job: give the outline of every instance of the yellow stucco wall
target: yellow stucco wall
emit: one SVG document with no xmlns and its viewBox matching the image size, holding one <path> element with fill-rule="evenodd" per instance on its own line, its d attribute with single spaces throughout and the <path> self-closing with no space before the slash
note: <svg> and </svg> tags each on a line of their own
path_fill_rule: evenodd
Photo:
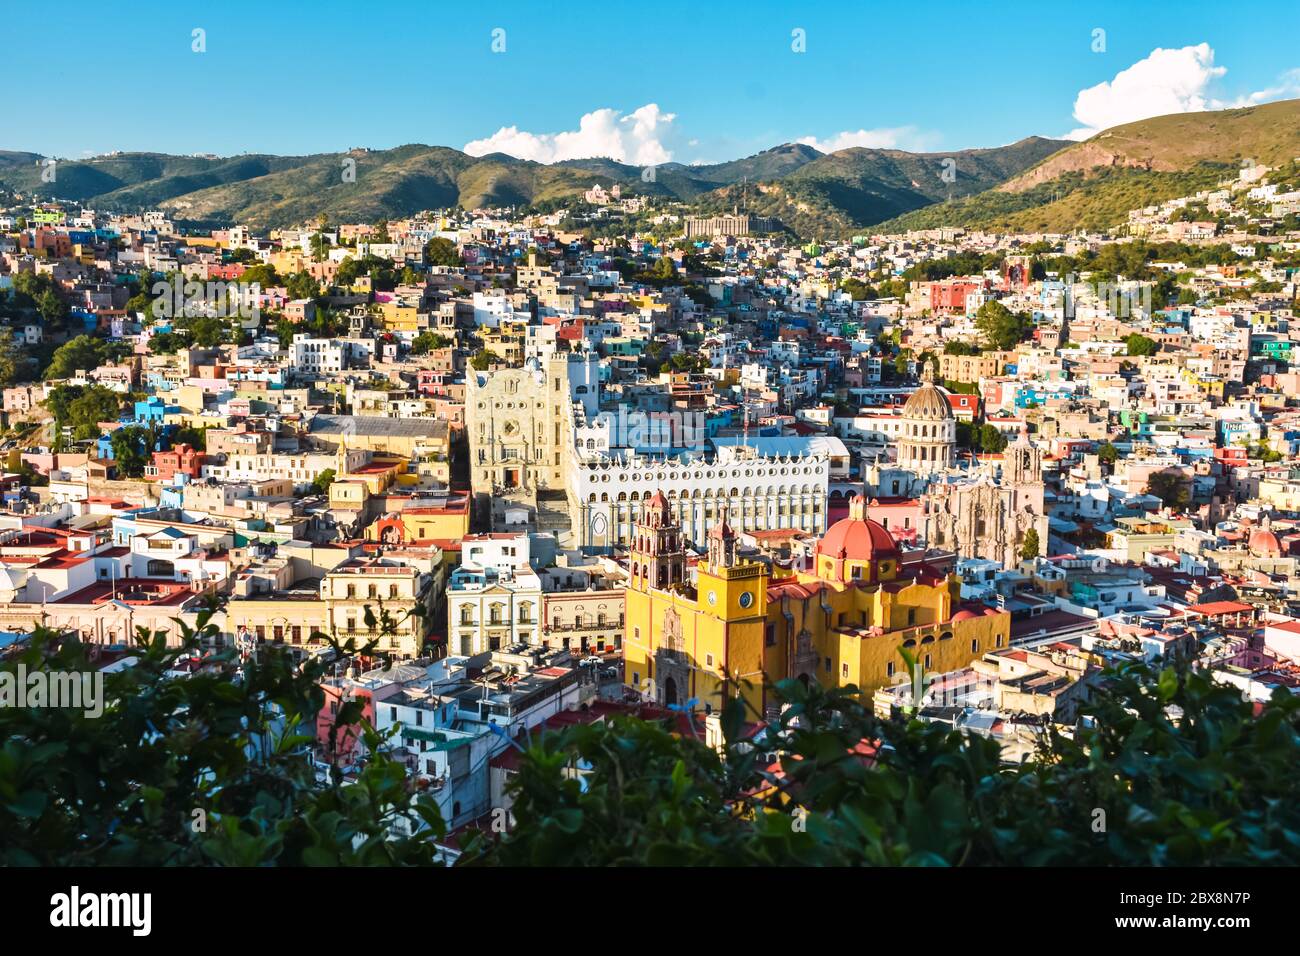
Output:
<svg viewBox="0 0 1300 956">
<path fill-rule="evenodd" d="M 807 675 L 825 686 L 854 686 L 866 694 L 905 678 L 906 666 L 899 648 L 906 647 L 927 672 L 960 669 L 989 651 L 1010 646 L 1010 615 L 1003 611 L 952 621 L 959 608 L 960 586 L 955 576 L 937 584 L 896 582 L 855 586 L 800 573 L 796 579 L 813 593 L 806 597 L 774 590 L 769 604 L 767 567 L 757 563 L 744 563 L 718 572 L 701 565 L 696 594 L 632 586 L 627 590 L 624 648 L 626 681 L 641 690 L 647 678 L 656 678 L 654 655 L 663 645 L 668 610 L 680 616 L 683 650 L 693 679 L 690 691 L 679 695 L 718 707 L 724 673 L 754 685 L 744 695 L 760 715 L 765 702 L 761 684 Z M 747 591 L 755 596 L 750 609 L 740 607 L 740 596 Z"/>
</svg>

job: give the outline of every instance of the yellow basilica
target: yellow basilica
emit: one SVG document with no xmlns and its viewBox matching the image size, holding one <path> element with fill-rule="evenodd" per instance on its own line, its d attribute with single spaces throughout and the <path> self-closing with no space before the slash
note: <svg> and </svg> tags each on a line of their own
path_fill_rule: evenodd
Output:
<svg viewBox="0 0 1300 956">
<path fill-rule="evenodd" d="M 990 650 L 1009 646 L 1010 614 L 981 604 L 962 604 L 957 576 L 904 555 L 884 526 L 865 517 L 865 499 L 855 497 L 848 516 L 832 525 L 816 546 L 813 571 L 774 577 L 765 562 L 737 558 L 737 535 L 724 519 L 709 532 L 707 556 L 698 565 L 694 587 L 687 576 L 687 551 L 669 501 L 660 491 L 648 503 L 631 541 L 625 620 L 624 657 L 625 681 L 664 704 L 717 707 L 738 688 L 757 715 L 767 712 L 769 684 L 787 678 L 818 681 L 827 686 L 854 686 L 866 694 L 907 678 L 900 647 L 907 648 L 927 673 L 959 669 Z"/>
</svg>

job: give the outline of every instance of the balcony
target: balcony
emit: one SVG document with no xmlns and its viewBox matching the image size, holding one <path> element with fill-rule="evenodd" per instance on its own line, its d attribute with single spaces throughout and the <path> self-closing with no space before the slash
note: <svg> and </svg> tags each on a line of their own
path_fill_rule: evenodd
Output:
<svg viewBox="0 0 1300 956">
<path fill-rule="evenodd" d="M 547 626 L 546 631 L 559 633 L 564 632 L 590 632 L 614 630 L 622 630 L 625 622 L 621 618 L 616 621 L 608 621 L 603 623 L 561 624 L 552 624 Z"/>
</svg>

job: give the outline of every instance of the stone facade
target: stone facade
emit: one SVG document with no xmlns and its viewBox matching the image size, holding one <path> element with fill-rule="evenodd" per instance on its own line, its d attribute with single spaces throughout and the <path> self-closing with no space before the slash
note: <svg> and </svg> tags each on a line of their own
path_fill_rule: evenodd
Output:
<svg viewBox="0 0 1300 956">
<path fill-rule="evenodd" d="M 1044 553 L 1048 542 L 1048 517 L 1045 510 L 1040 453 L 1023 435 L 1005 449 L 1000 478 L 984 469 L 971 476 L 955 476 L 935 481 L 921 498 L 921 535 L 929 546 L 954 550 L 961 558 L 982 558 L 998 562 L 1008 569 L 1017 565 L 1024 540 L 1031 530 L 1037 534 L 1040 554 Z"/>
</svg>

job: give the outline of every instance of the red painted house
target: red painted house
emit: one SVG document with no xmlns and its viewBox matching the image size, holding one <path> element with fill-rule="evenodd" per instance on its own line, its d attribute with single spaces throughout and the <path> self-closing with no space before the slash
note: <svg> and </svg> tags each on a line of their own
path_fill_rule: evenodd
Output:
<svg viewBox="0 0 1300 956">
<path fill-rule="evenodd" d="M 177 474 L 184 474 L 193 479 L 199 478 L 206 457 L 204 453 L 187 444 L 181 443 L 166 451 L 157 451 L 152 454 L 153 464 L 145 468 L 145 477 L 150 480 L 169 482 L 173 480 Z"/>
</svg>

